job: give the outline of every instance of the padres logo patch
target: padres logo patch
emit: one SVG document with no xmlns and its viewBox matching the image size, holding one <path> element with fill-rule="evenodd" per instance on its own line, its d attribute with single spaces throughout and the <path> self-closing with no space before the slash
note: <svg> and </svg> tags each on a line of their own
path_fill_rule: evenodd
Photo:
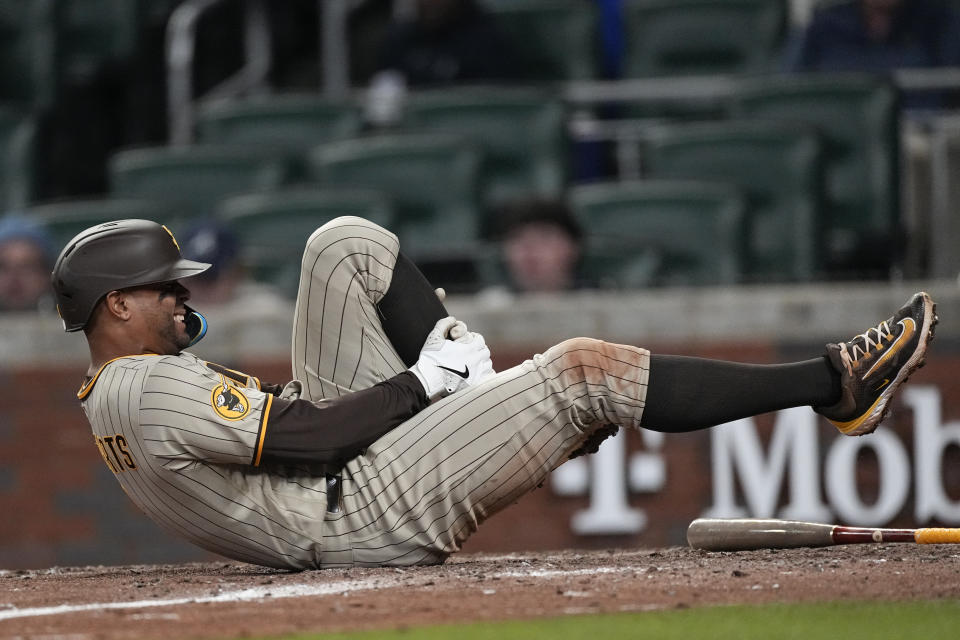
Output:
<svg viewBox="0 0 960 640">
<path fill-rule="evenodd" d="M 214 410 L 219 416 L 227 420 L 238 420 L 244 417 L 249 410 L 250 404 L 247 398 L 241 390 L 224 382 L 213 390 L 211 398 L 211 403 Z"/>
</svg>

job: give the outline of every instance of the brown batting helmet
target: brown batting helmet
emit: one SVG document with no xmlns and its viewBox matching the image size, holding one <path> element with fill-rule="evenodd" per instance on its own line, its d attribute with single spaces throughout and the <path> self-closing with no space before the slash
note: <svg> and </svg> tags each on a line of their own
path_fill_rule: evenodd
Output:
<svg viewBox="0 0 960 640">
<path fill-rule="evenodd" d="M 164 226 L 148 220 L 129 219 L 104 223 L 90 228 L 80 233 L 67 244 L 57 259 L 52 274 L 52 283 L 64 329 L 68 332 L 80 330 L 86 325 L 96 304 L 110 291 L 137 286 L 171 281 L 196 275 L 208 269 L 211 265 L 182 258 L 179 246 L 171 232 Z"/>
</svg>

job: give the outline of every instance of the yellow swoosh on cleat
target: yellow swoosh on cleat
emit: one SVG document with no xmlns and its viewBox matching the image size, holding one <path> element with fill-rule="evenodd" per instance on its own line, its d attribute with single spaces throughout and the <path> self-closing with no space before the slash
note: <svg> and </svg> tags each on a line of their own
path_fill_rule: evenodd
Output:
<svg viewBox="0 0 960 640">
<path fill-rule="evenodd" d="M 867 371 L 861 379 L 866 380 L 874 370 L 895 355 L 899 351 L 900 347 L 912 338 L 916 331 L 916 322 L 911 318 L 904 318 L 898 322 L 904 328 L 901 333 L 888 349 Z"/>
<path fill-rule="evenodd" d="M 854 435 L 855 433 L 871 415 L 873 415 L 877 406 L 884 396 L 878 396 L 872 405 L 856 418 L 850 421 L 844 422 L 829 420 L 839 431 L 845 435 Z"/>
</svg>

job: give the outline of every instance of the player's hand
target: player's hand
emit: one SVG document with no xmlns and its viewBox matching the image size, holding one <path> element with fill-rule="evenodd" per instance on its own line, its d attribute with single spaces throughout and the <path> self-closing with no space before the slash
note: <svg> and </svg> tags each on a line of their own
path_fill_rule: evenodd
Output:
<svg viewBox="0 0 960 640">
<path fill-rule="evenodd" d="M 450 328 L 447 332 L 447 338 L 459 343 L 468 344 L 473 343 L 474 347 L 478 349 L 488 349 L 485 344 L 485 340 L 481 334 L 469 330 L 464 322 L 457 320 Z M 467 380 L 467 386 L 473 386 L 496 374 L 489 356 L 488 350 L 488 358 L 477 367 L 471 370 Z"/>
<path fill-rule="evenodd" d="M 448 333 L 449 338 L 458 343 L 465 344 L 471 344 L 477 349 L 486 350 L 487 358 L 476 367 L 471 369 L 469 377 L 467 379 L 467 386 L 472 386 L 487 379 L 495 374 L 490 357 L 489 350 L 485 343 L 484 337 L 479 333 L 469 331 L 463 322 L 457 321 Z"/>
<path fill-rule="evenodd" d="M 410 370 L 420 381 L 430 400 L 448 395 L 488 377 L 493 372 L 489 349 L 480 335 L 466 331 L 466 326 L 451 317 L 440 319 L 428 335 L 417 362 Z M 451 331 L 460 337 L 454 340 L 448 339 Z"/>
</svg>

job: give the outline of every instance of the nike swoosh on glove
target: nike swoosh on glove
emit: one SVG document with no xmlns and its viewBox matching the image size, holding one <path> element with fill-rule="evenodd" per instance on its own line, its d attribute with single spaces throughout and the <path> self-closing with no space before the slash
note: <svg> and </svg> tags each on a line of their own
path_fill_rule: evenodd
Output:
<svg viewBox="0 0 960 640">
<path fill-rule="evenodd" d="M 489 351 L 482 338 L 478 340 L 469 336 L 469 331 L 456 341 L 448 339 L 451 330 L 458 323 L 454 317 L 440 319 L 428 335 L 417 362 L 410 370 L 420 381 L 428 397 L 432 400 L 454 393 L 478 381 L 492 370 Z"/>
<path fill-rule="evenodd" d="M 467 378 L 467 386 L 473 386 L 493 376 L 496 372 L 493 367 L 488 347 L 486 346 L 484 337 L 480 333 L 468 331 L 465 324 L 459 321 L 450 331 L 448 335 L 458 343 L 472 345 L 477 349 L 486 352 L 486 359 L 478 363 L 476 367 L 471 369 Z"/>
</svg>

